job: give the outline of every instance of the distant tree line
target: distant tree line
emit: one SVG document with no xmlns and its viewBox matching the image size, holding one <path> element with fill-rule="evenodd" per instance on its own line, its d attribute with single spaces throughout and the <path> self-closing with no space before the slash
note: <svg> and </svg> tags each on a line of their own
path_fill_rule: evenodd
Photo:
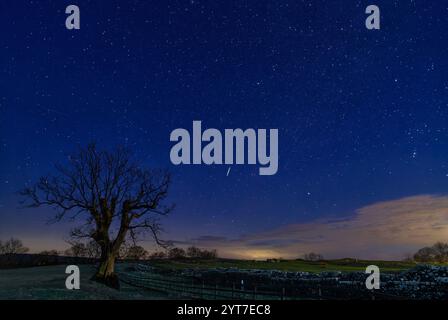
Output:
<svg viewBox="0 0 448 320">
<path fill-rule="evenodd" d="M 211 250 L 201 249 L 194 246 L 189 247 L 186 249 L 175 247 L 171 247 L 164 251 L 156 251 L 150 254 L 146 249 L 141 246 L 133 244 L 124 244 L 121 248 L 119 252 L 118 258 L 128 260 L 162 259 L 179 259 L 183 258 L 200 259 L 214 259 L 218 257 L 216 249 Z M 38 253 L 40 255 L 56 256 L 60 255 L 72 257 L 97 259 L 101 257 L 101 249 L 97 242 L 91 240 L 86 243 L 80 242 L 69 242 L 70 247 L 64 251 L 61 252 L 57 250 L 45 250 Z M 29 248 L 25 247 L 20 239 L 15 238 L 11 238 L 4 242 L 0 240 L 0 254 L 21 254 L 29 252 Z"/>
<path fill-rule="evenodd" d="M 151 259 L 181 259 L 185 258 L 198 259 L 215 259 L 218 257 L 217 250 L 214 249 L 210 250 L 202 249 L 192 246 L 186 249 L 175 247 L 171 248 L 166 251 L 159 251 L 155 252 L 148 257 Z"/>
<path fill-rule="evenodd" d="M 77 257 L 92 258 L 97 259 L 101 257 L 101 248 L 96 241 L 92 240 L 86 243 L 80 242 L 71 242 L 71 247 L 64 251 L 64 255 L 68 256 Z M 141 246 L 135 245 L 123 244 L 118 253 L 117 259 L 121 259 L 142 260 L 148 258 L 148 251 Z"/>
<path fill-rule="evenodd" d="M 161 259 L 180 259 L 184 258 L 201 259 L 213 259 L 217 258 L 217 250 L 208 250 L 202 249 L 192 246 L 186 249 L 175 247 L 169 248 L 164 251 L 158 251 L 151 253 L 141 246 L 137 245 L 129 245 L 125 244 L 120 250 L 118 257 L 119 259 L 130 260 Z M 64 252 L 64 255 L 76 257 L 99 258 L 101 254 L 101 250 L 95 241 L 91 241 L 86 244 L 77 242 L 72 243 L 71 247 Z"/>
<path fill-rule="evenodd" d="M 119 259 L 132 260 L 159 259 L 181 259 L 185 258 L 196 259 L 215 259 L 218 257 L 217 250 L 213 249 L 211 250 L 201 249 L 194 246 L 191 246 L 186 249 L 175 247 L 168 248 L 164 251 L 156 251 L 150 254 L 143 246 L 125 244 L 120 249 L 118 256 Z M 71 247 L 62 252 L 55 250 L 45 250 L 37 253 L 41 255 L 57 256 L 61 254 L 65 256 L 97 259 L 101 257 L 101 247 L 93 240 L 86 243 L 78 242 L 70 242 Z M 448 243 L 438 242 L 431 246 L 419 249 L 415 254 L 409 256 L 404 260 L 422 263 L 448 263 Z M 13 237 L 5 241 L 0 241 L 0 255 L 5 254 L 23 254 L 29 252 L 29 248 L 23 245 L 23 242 L 19 239 Z M 302 255 L 301 259 L 308 261 L 320 261 L 325 259 L 321 254 L 311 252 Z M 273 262 L 280 259 L 267 259 Z"/>
<path fill-rule="evenodd" d="M 57 250 L 53 250 L 55 249 L 51 250 L 44 250 L 38 253 L 40 255 L 55 256 L 59 256 L 60 254 L 61 253 Z"/>
</svg>

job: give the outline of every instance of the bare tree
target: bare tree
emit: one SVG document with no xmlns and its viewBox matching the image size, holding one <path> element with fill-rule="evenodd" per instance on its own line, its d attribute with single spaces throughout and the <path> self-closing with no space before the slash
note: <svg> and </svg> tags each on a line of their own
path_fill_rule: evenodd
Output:
<svg viewBox="0 0 448 320">
<path fill-rule="evenodd" d="M 170 176 L 166 171 L 150 169 L 144 169 L 134 163 L 131 155 L 125 148 L 118 148 L 112 152 L 97 150 L 96 144 L 91 144 L 68 158 L 68 165 L 64 166 L 56 165 L 57 174 L 53 176 L 43 177 L 34 185 L 26 188 L 21 192 L 30 207 L 50 206 L 58 211 L 53 221 L 58 221 L 67 216 L 71 219 L 85 221 L 82 225 L 72 230 L 71 236 L 76 239 L 93 239 L 101 248 L 100 264 L 94 279 L 118 288 L 118 279 L 114 271 L 115 261 L 122 245 L 128 237 L 135 243 L 138 236 L 148 231 L 159 245 L 165 245 L 159 238 L 161 228 L 158 217 L 168 214 L 174 206 L 164 205 L 171 181 Z"/>
<path fill-rule="evenodd" d="M 175 247 L 170 249 L 169 249 L 168 253 L 168 257 L 171 259 L 179 259 L 184 258 L 186 257 L 186 253 L 184 249 Z"/>
<path fill-rule="evenodd" d="M 148 252 L 141 246 L 135 245 L 133 246 L 132 246 L 128 249 L 126 254 L 125 259 L 137 260 L 141 260 L 146 258 L 148 256 Z"/>
<path fill-rule="evenodd" d="M 191 258 L 200 258 L 202 253 L 200 249 L 194 246 L 191 246 L 187 248 L 186 255 Z"/>
<path fill-rule="evenodd" d="M 101 248 L 96 241 L 92 240 L 90 240 L 86 245 L 85 247 L 86 251 L 86 256 L 89 258 L 97 259 L 101 257 Z"/>
<path fill-rule="evenodd" d="M 448 262 L 448 243 L 438 242 L 437 243 L 430 247 L 425 247 L 417 251 L 414 256 L 414 260 L 418 262 L 435 262 L 444 263 Z"/>
<path fill-rule="evenodd" d="M 165 252 L 161 251 L 156 251 L 149 255 L 149 259 L 163 259 L 167 257 L 167 254 Z"/>
<path fill-rule="evenodd" d="M 0 242 L 0 254 L 22 254 L 28 252 L 29 250 L 28 248 L 24 246 L 21 240 L 12 237 L 8 240 L 4 242 L 5 243 Z"/>
<path fill-rule="evenodd" d="M 201 250 L 201 254 L 200 258 L 203 259 L 216 259 L 218 257 L 218 253 L 216 249 L 212 249 L 210 250 Z"/>
<path fill-rule="evenodd" d="M 67 256 L 76 257 L 86 257 L 87 253 L 87 249 L 85 244 L 80 242 L 72 241 L 74 242 L 70 242 L 71 245 L 69 249 L 65 250 L 64 254 Z"/>
<path fill-rule="evenodd" d="M 194 246 L 192 246 L 187 248 L 186 255 L 191 258 L 202 259 L 213 259 L 217 258 L 217 250 L 213 249 L 214 250 L 207 250 L 198 248 Z"/>
<path fill-rule="evenodd" d="M 78 241 L 68 241 L 68 243 L 72 246 L 63 252 L 66 256 L 75 257 L 81 257 L 86 258 L 97 259 L 101 257 L 101 248 L 95 240 L 91 240 L 86 243 L 85 243 Z"/>
</svg>

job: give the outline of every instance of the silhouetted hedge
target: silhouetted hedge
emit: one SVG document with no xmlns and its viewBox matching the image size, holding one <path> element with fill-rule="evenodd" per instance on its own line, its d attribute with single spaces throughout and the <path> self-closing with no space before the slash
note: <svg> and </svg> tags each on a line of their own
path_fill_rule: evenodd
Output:
<svg viewBox="0 0 448 320">
<path fill-rule="evenodd" d="M 59 265 L 63 264 L 67 265 L 72 264 L 91 264 L 96 262 L 96 259 L 75 257 L 62 256 L 52 255 L 30 254 L 4 254 L 0 256 L 0 269 L 18 268 L 27 267 L 43 266 L 52 265 Z"/>
</svg>

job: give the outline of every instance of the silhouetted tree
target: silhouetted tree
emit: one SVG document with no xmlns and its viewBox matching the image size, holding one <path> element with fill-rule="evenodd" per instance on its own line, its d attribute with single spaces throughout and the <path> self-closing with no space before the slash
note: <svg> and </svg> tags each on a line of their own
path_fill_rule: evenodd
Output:
<svg viewBox="0 0 448 320">
<path fill-rule="evenodd" d="M 448 243 L 438 242 L 433 245 L 433 249 L 435 250 L 436 254 L 436 258 L 437 262 L 443 263 L 448 262 Z"/>
<path fill-rule="evenodd" d="M 216 259 L 218 256 L 216 248 L 211 250 L 201 250 L 200 257 L 202 259 Z"/>
<path fill-rule="evenodd" d="M 126 259 L 139 260 L 145 259 L 147 257 L 148 253 L 143 247 L 136 245 L 134 245 L 129 248 L 126 254 Z"/>
<path fill-rule="evenodd" d="M 71 247 L 64 252 L 66 254 L 65 255 L 73 257 L 86 257 L 87 255 L 87 249 L 85 244 L 80 242 L 71 242 Z"/>
<path fill-rule="evenodd" d="M 0 240 L 0 254 L 20 254 L 28 252 L 30 250 L 26 247 L 25 247 L 20 239 L 14 238 L 13 237 L 3 243 Z"/>
<path fill-rule="evenodd" d="M 91 144 L 68 158 L 68 166 L 56 166 L 57 174 L 53 176 L 43 177 L 34 185 L 25 188 L 21 193 L 29 203 L 29 207 L 49 206 L 55 208 L 57 212 L 54 221 L 59 221 L 68 215 L 71 219 L 84 221 L 83 226 L 73 229 L 71 235 L 77 239 L 93 239 L 101 248 L 101 262 L 94 278 L 114 287 L 118 287 L 118 279 L 114 271 L 115 261 L 119 254 L 120 248 L 128 236 L 134 240 L 148 230 L 158 244 L 165 245 L 158 237 L 161 229 L 157 216 L 167 215 L 173 207 L 164 205 L 170 184 L 170 175 L 165 171 L 141 168 L 133 162 L 131 154 L 125 149 L 119 148 L 112 152 L 97 150 L 95 144 Z"/>
<path fill-rule="evenodd" d="M 186 255 L 191 258 L 199 258 L 201 255 L 201 250 L 198 248 L 194 246 L 192 246 L 187 248 Z"/>
<path fill-rule="evenodd" d="M 187 248 L 186 255 L 191 258 L 202 259 L 215 259 L 217 256 L 217 252 L 215 249 L 211 250 L 207 250 L 198 248 L 194 246 L 190 246 L 192 247 Z"/>
<path fill-rule="evenodd" d="M 439 262 L 441 263 L 448 262 L 448 245 L 447 243 L 437 242 L 437 243 L 430 247 L 425 247 L 417 251 L 414 256 L 414 260 L 418 262 Z"/>
<path fill-rule="evenodd" d="M 85 254 L 87 258 L 91 258 L 96 259 L 101 257 L 101 248 L 97 242 L 93 240 L 91 240 L 85 245 L 85 249 L 86 253 Z"/>
<path fill-rule="evenodd" d="M 175 247 L 170 249 L 169 249 L 168 253 L 168 257 L 171 259 L 175 259 L 184 258 L 186 255 L 186 253 L 184 249 Z"/>
<path fill-rule="evenodd" d="M 167 254 L 165 252 L 161 251 L 157 251 L 150 254 L 149 259 L 163 259 L 167 257 Z"/>
</svg>

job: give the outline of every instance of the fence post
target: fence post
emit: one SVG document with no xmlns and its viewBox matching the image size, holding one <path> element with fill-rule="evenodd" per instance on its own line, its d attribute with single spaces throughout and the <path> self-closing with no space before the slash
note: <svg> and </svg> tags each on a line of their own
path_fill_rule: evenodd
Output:
<svg viewBox="0 0 448 320">
<path fill-rule="evenodd" d="M 282 288 L 281 299 L 282 300 L 284 300 L 285 294 L 285 288 Z"/>
<path fill-rule="evenodd" d="M 234 299 L 235 284 L 233 281 L 232 286 L 232 294 L 231 292 L 232 295 L 232 299 Z"/>
<path fill-rule="evenodd" d="M 215 294 L 214 299 L 217 300 L 217 294 L 218 288 L 218 284 L 215 284 Z"/>
<path fill-rule="evenodd" d="M 256 300 L 257 287 L 255 285 L 253 295 L 253 299 Z"/>
</svg>

